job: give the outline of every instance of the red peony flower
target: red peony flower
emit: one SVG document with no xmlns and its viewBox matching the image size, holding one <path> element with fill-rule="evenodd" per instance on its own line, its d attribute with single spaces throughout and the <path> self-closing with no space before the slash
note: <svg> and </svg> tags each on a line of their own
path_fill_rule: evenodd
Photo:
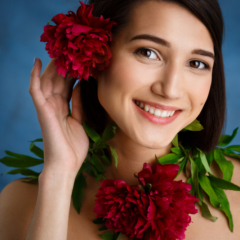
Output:
<svg viewBox="0 0 240 240">
<path fill-rule="evenodd" d="M 100 18 L 92 16 L 93 4 L 89 6 L 80 1 L 81 5 L 78 9 L 76 13 L 69 11 L 68 14 L 59 14 L 53 17 L 52 20 L 56 25 L 55 26 L 47 25 L 44 28 L 44 32 L 41 36 L 41 42 L 46 42 L 46 46 L 45 48 L 51 58 L 55 58 L 55 64 L 57 67 L 57 72 L 65 77 L 68 72 L 70 77 L 82 79 L 88 80 L 90 73 L 96 79 L 99 73 L 99 72 L 105 69 L 109 65 L 112 54 L 108 44 L 112 39 L 111 29 L 115 22 L 109 21 L 111 19 L 103 19 L 103 15 Z"/>
<path fill-rule="evenodd" d="M 107 228 L 112 229 L 116 232 L 120 232 L 124 234 L 129 238 L 149 240 L 181 240 L 185 238 L 185 231 L 191 220 L 190 214 L 198 213 L 194 203 L 199 200 L 189 193 L 191 189 L 191 185 L 180 181 L 174 181 L 179 169 L 178 165 L 172 164 L 162 165 L 158 164 L 153 172 L 151 165 L 145 163 L 142 170 L 138 175 L 140 186 L 129 186 L 124 181 L 118 180 L 105 180 L 101 182 L 101 186 L 96 196 L 97 197 L 94 210 L 97 214 L 97 218 L 103 218 L 106 222 Z"/>
</svg>

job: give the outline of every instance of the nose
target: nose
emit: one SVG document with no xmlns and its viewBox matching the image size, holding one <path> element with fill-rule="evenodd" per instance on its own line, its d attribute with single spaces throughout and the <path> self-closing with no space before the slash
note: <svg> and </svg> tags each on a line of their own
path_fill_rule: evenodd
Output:
<svg viewBox="0 0 240 240">
<path fill-rule="evenodd" d="M 183 69 L 181 65 L 176 61 L 174 62 L 170 62 L 164 66 L 161 70 L 161 72 L 158 76 L 157 80 L 153 83 L 151 88 L 154 93 L 160 95 L 164 98 L 169 100 L 172 99 L 172 100 L 182 98 L 184 93 L 183 84 Z"/>
</svg>

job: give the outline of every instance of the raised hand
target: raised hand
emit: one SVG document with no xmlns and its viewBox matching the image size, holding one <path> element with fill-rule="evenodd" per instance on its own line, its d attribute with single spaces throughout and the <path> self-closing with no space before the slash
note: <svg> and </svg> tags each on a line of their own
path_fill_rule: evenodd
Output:
<svg viewBox="0 0 240 240">
<path fill-rule="evenodd" d="M 38 118 L 42 131 L 44 151 L 44 165 L 42 173 L 66 174 L 75 177 L 87 154 L 89 141 L 82 125 L 84 119 L 80 97 L 80 87 L 78 83 L 72 91 L 75 80 L 70 80 L 57 74 L 53 59 L 52 59 L 40 77 L 42 65 L 40 59 L 37 59 L 31 73 L 29 92 L 31 95 L 37 111 Z M 69 116 L 69 102 L 72 96 L 72 117 Z"/>
</svg>

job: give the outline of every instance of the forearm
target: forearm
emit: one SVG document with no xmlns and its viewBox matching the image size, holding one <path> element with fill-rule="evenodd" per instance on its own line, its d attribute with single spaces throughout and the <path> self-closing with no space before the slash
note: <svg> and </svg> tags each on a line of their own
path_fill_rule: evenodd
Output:
<svg viewBox="0 0 240 240">
<path fill-rule="evenodd" d="M 39 187 L 38 196 L 34 212 L 27 235 L 26 240 L 66 240 L 67 236 L 69 213 L 71 199 L 71 195 L 74 181 L 73 177 L 65 176 L 65 174 L 45 174 L 40 176 L 39 183 Z"/>
</svg>

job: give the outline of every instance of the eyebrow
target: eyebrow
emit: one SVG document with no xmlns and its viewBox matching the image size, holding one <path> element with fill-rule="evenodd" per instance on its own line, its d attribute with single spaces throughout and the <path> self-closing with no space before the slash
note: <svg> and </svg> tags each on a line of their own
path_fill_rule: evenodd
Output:
<svg viewBox="0 0 240 240">
<path fill-rule="evenodd" d="M 171 44 L 163 39 L 150 35 L 146 34 L 141 34 L 143 35 L 138 35 L 132 38 L 130 41 L 136 40 L 138 39 L 142 39 L 149 40 L 162 45 L 168 47 L 172 46 L 171 45 Z"/>
<path fill-rule="evenodd" d="M 170 46 L 171 48 L 171 44 L 167 41 L 161 38 L 151 35 L 145 34 L 141 34 L 143 35 L 138 35 L 134 37 L 129 41 L 131 41 L 139 39 L 149 40 L 156 43 L 164 46 L 169 48 Z M 213 53 L 205 50 L 200 49 L 196 49 L 191 52 L 192 54 L 196 54 L 204 56 L 210 57 L 214 59 L 215 59 L 215 57 Z"/>
<path fill-rule="evenodd" d="M 196 54 L 205 56 L 213 58 L 214 61 L 215 59 L 215 57 L 213 53 L 205 50 L 200 49 L 196 49 L 192 51 L 192 54 Z"/>
</svg>

